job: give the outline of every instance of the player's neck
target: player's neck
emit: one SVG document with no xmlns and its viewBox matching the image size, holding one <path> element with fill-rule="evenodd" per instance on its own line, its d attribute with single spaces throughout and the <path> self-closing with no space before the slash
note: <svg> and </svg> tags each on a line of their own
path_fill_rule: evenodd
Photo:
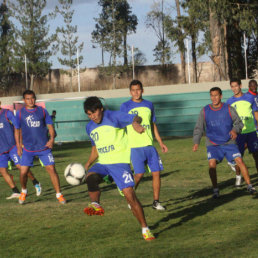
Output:
<svg viewBox="0 0 258 258">
<path fill-rule="evenodd" d="M 222 102 L 219 103 L 214 105 L 215 104 L 212 104 L 212 108 L 217 109 L 218 109 L 222 106 Z"/>
<path fill-rule="evenodd" d="M 26 106 L 25 107 L 26 109 L 31 110 L 36 108 L 36 105 L 32 106 L 34 107 Z"/>
<path fill-rule="evenodd" d="M 238 93 L 233 96 L 237 98 L 238 98 L 244 95 L 242 91 L 238 92 Z"/>
<path fill-rule="evenodd" d="M 139 99 L 131 99 L 132 101 L 138 103 L 142 102 L 143 99 L 141 98 Z"/>
</svg>

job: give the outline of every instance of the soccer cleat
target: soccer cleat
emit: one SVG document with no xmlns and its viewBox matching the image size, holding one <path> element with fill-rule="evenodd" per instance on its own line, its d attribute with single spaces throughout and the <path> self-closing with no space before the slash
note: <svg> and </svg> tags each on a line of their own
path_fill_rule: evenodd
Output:
<svg viewBox="0 0 258 258">
<path fill-rule="evenodd" d="M 90 216 L 94 215 L 98 215 L 103 216 L 104 214 L 104 209 L 97 203 L 95 202 L 90 204 L 89 203 L 88 207 L 84 208 L 84 213 L 85 213 Z"/>
<path fill-rule="evenodd" d="M 258 194 L 257 193 L 257 192 L 255 188 L 253 187 L 249 187 L 251 188 L 247 188 L 248 192 L 252 195 Z"/>
<path fill-rule="evenodd" d="M 66 199 L 62 196 L 64 195 L 60 195 L 60 197 L 57 197 L 57 201 L 58 200 L 60 204 L 66 204 Z"/>
<path fill-rule="evenodd" d="M 26 199 L 26 195 L 28 195 L 22 192 L 21 193 L 19 197 L 19 204 L 24 204 L 24 203 Z"/>
<path fill-rule="evenodd" d="M 156 239 L 155 238 L 153 234 L 151 233 L 149 229 L 147 230 L 146 231 L 146 232 L 142 234 L 144 239 L 144 240 L 149 241 Z"/>
<path fill-rule="evenodd" d="M 124 196 L 124 192 L 123 194 L 122 189 L 121 191 L 119 187 L 117 187 L 117 189 L 119 193 L 123 198 Z"/>
<path fill-rule="evenodd" d="M 220 197 L 219 192 L 219 190 L 213 192 L 213 196 L 211 196 L 215 199 L 218 199 Z"/>
<path fill-rule="evenodd" d="M 235 186 L 238 187 L 242 186 L 241 185 L 241 180 L 242 180 L 241 176 L 236 176 Z"/>
<path fill-rule="evenodd" d="M 165 210 L 165 207 L 162 206 L 159 201 L 154 201 L 152 207 L 154 209 L 162 211 Z"/>
<path fill-rule="evenodd" d="M 12 199 L 19 198 L 20 197 L 20 193 L 13 193 L 8 197 L 6 198 L 7 200 Z"/>
<path fill-rule="evenodd" d="M 36 192 L 36 196 L 40 196 L 42 191 L 42 188 L 40 183 L 34 185 Z"/>
<path fill-rule="evenodd" d="M 236 167 L 235 169 L 236 163 L 230 162 L 228 162 L 228 164 L 233 172 L 236 172 Z"/>
</svg>

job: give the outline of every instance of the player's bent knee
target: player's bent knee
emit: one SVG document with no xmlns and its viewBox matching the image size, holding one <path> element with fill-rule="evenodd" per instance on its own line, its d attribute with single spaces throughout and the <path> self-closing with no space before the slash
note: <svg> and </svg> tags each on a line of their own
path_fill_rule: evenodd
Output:
<svg viewBox="0 0 258 258">
<path fill-rule="evenodd" d="M 99 191 L 99 185 L 102 181 L 102 180 L 101 176 L 95 173 L 93 173 L 87 176 L 86 181 L 85 181 L 88 187 L 88 191 L 93 192 Z"/>
</svg>

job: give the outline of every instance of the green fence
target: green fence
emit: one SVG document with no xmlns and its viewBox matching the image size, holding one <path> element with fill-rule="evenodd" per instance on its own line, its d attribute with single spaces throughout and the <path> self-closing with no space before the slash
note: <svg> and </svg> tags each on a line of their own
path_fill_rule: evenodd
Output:
<svg viewBox="0 0 258 258">
<path fill-rule="evenodd" d="M 155 109 L 157 123 L 161 136 L 191 136 L 197 118 L 202 107 L 210 103 L 210 97 L 208 92 L 194 92 L 196 93 L 173 94 L 144 96 L 145 99 L 153 102 Z M 78 100 L 74 101 L 46 102 L 46 108 L 51 115 L 52 110 L 57 110 L 56 120 L 57 142 L 78 141 L 88 140 L 88 136 L 86 134 L 85 127 L 89 120 L 88 119 L 83 110 L 83 100 Z M 119 110 L 120 105 L 130 99 L 129 98 L 113 98 L 105 99 L 104 103 L 109 110 Z M 223 101 L 225 101 L 232 96 L 232 90 L 223 91 Z"/>
</svg>

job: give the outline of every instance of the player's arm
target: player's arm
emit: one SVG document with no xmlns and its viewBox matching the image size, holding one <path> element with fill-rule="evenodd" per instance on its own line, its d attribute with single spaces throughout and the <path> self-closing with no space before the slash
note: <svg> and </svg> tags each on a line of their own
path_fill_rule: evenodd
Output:
<svg viewBox="0 0 258 258">
<path fill-rule="evenodd" d="M 201 138 L 204 132 L 205 126 L 205 124 L 204 113 L 203 108 L 200 112 L 199 116 L 194 129 L 193 134 L 193 140 L 194 144 L 192 148 L 192 149 L 194 152 L 197 151 L 201 140 Z"/>
<path fill-rule="evenodd" d="M 55 133 L 54 128 L 52 124 L 47 124 L 48 129 L 50 138 L 49 139 L 49 140 L 46 144 L 45 146 L 51 149 L 53 148 L 54 143 Z"/>
<path fill-rule="evenodd" d="M 133 119 L 132 126 L 136 132 L 140 133 L 140 134 L 144 132 L 145 130 L 145 128 L 141 125 L 142 119 L 141 117 L 137 116 L 136 115 Z"/>
<path fill-rule="evenodd" d="M 98 154 L 96 146 L 94 146 L 96 145 L 92 146 L 91 153 L 89 158 L 85 165 L 85 169 L 87 172 L 89 168 L 94 161 L 98 158 Z"/>
<path fill-rule="evenodd" d="M 17 150 L 18 155 L 21 156 L 22 154 L 22 135 L 20 125 L 20 119 L 17 119 L 11 111 L 10 110 L 7 114 L 7 118 L 11 121 L 14 127 L 14 136 L 16 144 Z"/>
<path fill-rule="evenodd" d="M 159 144 L 161 148 L 161 151 L 164 153 L 166 153 L 168 150 L 167 146 L 164 144 L 162 140 L 158 130 L 157 126 L 153 121 L 153 132 L 155 137 Z"/>
<path fill-rule="evenodd" d="M 230 134 L 231 138 L 231 139 L 235 140 L 237 138 L 237 134 L 241 133 L 241 131 L 244 126 L 244 125 L 239 116 L 237 112 L 234 107 L 230 106 L 230 111 L 233 123 L 233 127 L 229 134 Z"/>
</svg>

